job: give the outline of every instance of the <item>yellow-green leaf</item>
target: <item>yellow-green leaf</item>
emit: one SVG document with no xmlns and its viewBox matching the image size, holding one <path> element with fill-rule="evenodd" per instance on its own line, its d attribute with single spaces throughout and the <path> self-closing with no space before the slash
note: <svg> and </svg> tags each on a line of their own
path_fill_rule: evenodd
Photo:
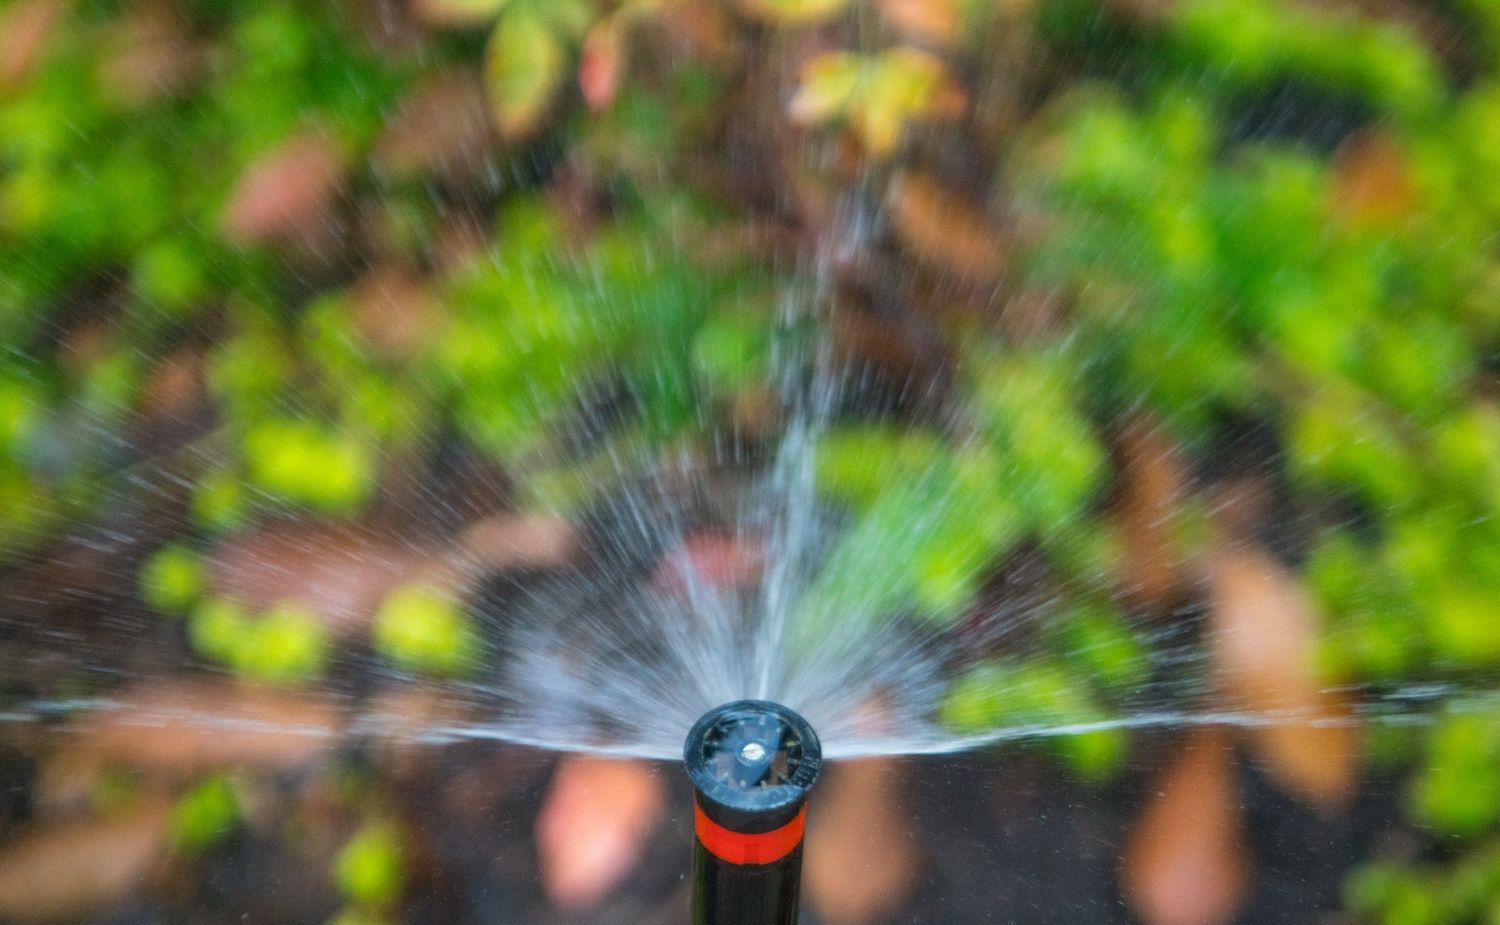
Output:
<svg viewBox="0 0 1500 925">
<path fill-rule="evenodd" d="M 438 25 L 459 27 L 472 26 L 491 22 L 507 4 L 509 0 L 414 0 L 413 9 L 418 17 L 424 21 Z"/>
<path fill-rule="evenodd" d="M 491 35 L 486 52 L 485 73 L 491 111 L 501 134 L 508 139 L 524 140 L 537 132 L 564 76 L 565 54 L 558 37 L 538 15 L 518 8 L 500 19 Z"/>
<path fill-rule="evenodd" d="M 769 22 L 786 25 L 796 25 L 813 23 L 829 18 L 845 9 L 849 4 L 849 0 L 739 0 L 739 6 L 748 15 Z"/>
<path fill-rule="evenodd" d="M 392 824 L 376 822 L 367 825 L 353 836 L 340 852 L 334 862 L 334 875 L 341 892 L 351 901 L 373 905 L 380 905 L 394 901 L 400 895 L 404 879 L 401 833 Z"/>
<path fill-rule="evenodd" d="M 800 84 L 790 104 L 790 111 L 793 118 L 806 124 L 821 124 L 841 115 L 847 110 L 860 83 L 863 65 L 859 56 L 846 52 L 828 52 L 810 59 L 803 67 Z"/>
<path fill-rule="evenodd" d="M 805 124 L 820 125 L 841 121 L 871 155 L 886 156 L 895 149 L 907 125 L 915 121 L 951 114 L 964 98 L 941 60 L 917 49 L 898 47 L 867 56 L 835 51 L 816 56 L 804 64 L 800 85 L 790 104 L 791 117 Z"/>
</svg>

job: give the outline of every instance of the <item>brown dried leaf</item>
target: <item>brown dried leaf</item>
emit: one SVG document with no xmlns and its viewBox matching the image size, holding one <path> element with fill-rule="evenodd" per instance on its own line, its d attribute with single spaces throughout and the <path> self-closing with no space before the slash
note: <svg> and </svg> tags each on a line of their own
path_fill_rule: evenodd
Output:
<svg viewBox="0 0 1500 925">
<path fill-rule="evenodd" d="M 412 0 L 367 0 L 357 4 L 342 4 L 337 8 L 341 23 L 351 40 L 379 54 L 404 57 L 422 54 L 426 49 L 426 36 L 416 19 Z"/>
<path fill-rule="evenodd" d="M 303 767 L 320 760 L 333 748 L 342 729 L 343 717 L 335 703 L 324 698 L 220 681 L 173 681 L 137 686 L 114 699 L 114 705 L 78 722 L 73 728 L 77 738 L 74 754 L 91 754 L 100 760 L 137 770 L 187 775 L 216 768 L 245 767 L 288 770 Z"/>
<path fill-rule="evenodd" d="M 737 30 L 726 8 L 718 4 L 705 4 L 690 0 L 667 0 L 662 5 L 665 9 L 663 15 L 670 18 L 671 30 L 661 37 L 671 42 L 684 58 L 702 59 L 706 63 L 722 64 L 734 55 L 737 38 Z"/>
<path fill-rule="evenodd" d="M 1001 307 L 997 322 L 1000 331 L 1005 337 L 1021 342 L 1053 341 L 1067 329 L 1068 322 L 1065 301 L 1057 292 L 1032 289 L 1023 289 L 1009 295 Z"/>
<path fill-rule="evenodd" d="M 955 0 L 879 0 L 879 10 L 881 15 L 896 31 L 916 40 L 942 45 L 950 43 L 956 35 L 961 24 L 961 15 Z"/>
<path fill-rule="evenodd" d="M 488 165 L 495 148 L 494 130 L 491 125 L 482 82 L 470 71 L 451 69 L 428 78 L 410 92 L 400 105 L 377 144 L 373 157 L 379 167 L 398 178 L 408 179 L 427 173 L 460 180 L 475 177 Z"/>
<path fill-rule="evenodd" d="M 434 730 L 455 728 L 476 720 L 470 703 L 454 696 L 452 691 L 436 685 L 405 683 L 376 694 L 361 712 L 357 722 L 359 729 L 372 735 L 378 756 L 385 767 L 399 776 L 410 776 L 430 767 L 432 761 L 439 760 L 443 752 L 433 749 L 423 738 Z"/>
<path fill-rule="evenodd" d="M 415 18 L 428 25 L 459 29 L 491 24 L 506 4 L 508 0 L 413 0 L 410 7 Z"/>
<path fill-rule="evenodd" d="M 982 210 L 975 206 L 973 197 L 947 188 L 930 175 L 909 172 L 900 176 L 891 188 L 890 211 L 893 230 L 905 249 L 921 261 L 969 283 L 982 286 L 993 286 L 998 280 L 1010 247 Z"/>
<path fill-rule="evenodd" d="M 728 410 L 728 416 L 733 432 L 751 439 L 772 440 L 781 420 L 782 407 L 777 395 L 768 387 L 746 387 L 735 393 Z"/>
<path fill-rule="evenodd" d="M 582 911 L 595 907 L 630 872 L 640 858 L 647 835 L 663 812 L 666 794 L 663 782 L 650 763 L 570 755 L 561 759 L 535 827 L 542 885 L 552 902 L 565 909 Z"/>
<path fill-rule="evenodd" d="M 46 55 L 50 39 L 66 9 L 65 0 L 20 0 L 0 14 L 0 89 L 14 88 L 24 82 Z"/>
<path fill-rule="evenodd" d="M 480 519 L 469 526 L 460 537 L 458 545 L 468 559 L 477 568 L 485 571 L 556 568 L 568 562 L 578 552 L 578 529 L 569 521 L 556 516 L 499 514 Z"/>
<path fill-rule="evenodd" d="M 1174 521 L 1180 505 L 1188 493 L 1189 470 L 1182 454 L 1160 422 L 1138 419 L 1131 422 L 1120 435 L 1119 446 L 1122 459 L 1122 486 L 1117 514 L 1122 534 L 1121 580 L 1127 594 L 1148 606 L 1162 611 L 1173 603 L 1183 583 L 1183 555 L 1174 536 Z"/>
<path fill-rule="evenodd" d="M 252 610 L 266 609 L 279 602 L 295 603 L 321 618 L 334 634 L 347 638 L 365 635 L 381 601 L 391 589 L 411 578 L 432 560 L 432 552 L 403 545 L 368 528 L 350 524 L 301 521 L 274 523 L 265 528 L 230 537 L 210 554 L 210 585 L 216 594 L 237 600 Z"/>
<path fill-rule="evenodd" d="M 1191 731 L 1182 751 L 1156 782 L 1152 798 L 1134 824 L 1123 853 L 1120 880 L 1125 903 L 1144 925 L 1216 925 L 1229 921 L 1245 897 L 1249 887 L 1250 861 L 1246 848 L 1229 737 L 1221 727 L 1205 727 Z"/>
<path fill-rule="evenodd" d="M 490 231 L 485 222 L 473 215 L 462 212 L 456 212 L 447 218 L 437 230 L 431 249 L 431 258 L 435 271 L 442 273 L 452 273 L 472 265 L 486 253 L 490 246 Z"/>
<path fill-rule="evenodd" d="M 919 850 L 913 838 L 906 812 L 901 803 L 903 775 L 898 759 L 874 758 L 843 762 L 827 770 L 820 784 L 816 807 L 809 815 L 804 879 L 808 897 L 821 919 L 833 925 L 858 925 L 885 920 L 909 892 L 920 872 Z"/>
<path fill-rule="evenodd" d="M 181 349 L 168 354 L 156 362 L 145 381 L 139 401 L 139 412 L 146 420 L 182 419 L 203 403 L 206 396 L 204 374 L 205 364 L 203 354 L 195 349 Z"/>
<path fill-rule="evenodd" d="M 410 270 L 399 266 L 375 267 L 363 276 L 351 290 L 349 303 L 352 317 L 364 343 L 376 353 L 391 360 L 404 361 L 416 355 L 436 334 L 442 322 L 441 307 L 423 279 Z"/>
<path fill-rule="evenodd" d="M 95 366 L 109 357 L 116 349 L 121 338 L 120 327 L 116 319 L 101 313 L 71 326 L 64 332 L 59 345 L 58 362 L 65 373 L 74 380 L 85 378 Z"/>
<path fill-rule="evenodd" d="M 142 888 L 166 848 L 168 812 L 166 806 L 151 806 L 119 819 L 71 823 L 27 833 L 0 852 L 0 919 L 25 925 L 81 919 L 125 901 Z"/>
<path fill-rule="evenodd" d="M 129 108 L 139 108 L 184 90 L 201 74 L 206 61 L 204 49 L 195 45 L 185 23 L 169 4 L 152 0 L 132 9 L 117 26 L 100 65 L 101 88 L 113 99 Z"/>
<path fill-rule="evenodd" d="M 748 539 L 727 534 L 700 532 L 687 537 L 678 548 L 664 556 L 653 579 L 656 585 L 664 590 L 681 591 L 693 583 L 719 588 L 747 587 L 759 580 L 764 565 L 763 552 L 758 544 Z"/>
<path fill-rule="evenodd" d="M 831 324 L 836 355 L 841 362 L 865 364 L 871 370 L 894 381 L 907 381 L 924 376 L 937 375 L 929 345 L 913 335 L 909 325 L 896 324 L 867 312 L 837 311 Z"/>
<path fill-rule="evenodd" d="M 222 221 L 223 230 L 230 239 L 242 244 L 260 243 L 276 237 L 295 237 L 316 232 L 319 225 L 326 225 L 333 208 L 335 197 L 344 180 L 346 169 L 342 153 L 333 141 L 321 133 L 307 132 L 290 138 L 252 164 L 239 178 L 224 210 Z"/>
<path fill-rule="evenodd" d="M 1406 154 L 1395 139 L 1386 133 L 1371 132 L 1354 136 L 1340 148 L 1335 159 L 1333 200 L 1336 212 L 1349 220 L 1387 226 L 1409 214 L 1416 203 L 1417 192 L 1408 169 Z"/>
<path fill-rule="evenodd" d="M 1236 546 L 1220 551 L 1210 563 L 1211 635 L 1213 662 L 1224 691 L 1234 707 L 1263 716 L 1285 717 L 1285 721 L 1250 728 L 1247 735 L 1271 777 L 1285 790 L 1324 811 L 1334 811 L 1347 804 L 1357 786 L 1360 770 L 1359 735 L 1344 697 L 1322 687 L 1315 672 L 1314 655 L 1318 639 L 1318 621 L 1312 603 L 1294 578 L 1271 556 L 1253 547 Z"/>
</svg>

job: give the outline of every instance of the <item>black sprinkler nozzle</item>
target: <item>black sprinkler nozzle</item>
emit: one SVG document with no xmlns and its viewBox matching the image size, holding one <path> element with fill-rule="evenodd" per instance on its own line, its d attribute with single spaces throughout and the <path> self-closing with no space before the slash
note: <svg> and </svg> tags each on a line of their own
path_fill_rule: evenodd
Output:
<svg viewBox="0 0 1500 925">
<path fill-rule="evenodd" d="M 723 705 L 703 715 L 688 734 L 684 750 L 684 761 L 696 792 L 694 874 L 692 921 L 696 925 L 794 925 L 797 921 L 806 797 L 818 775 L 822 761 L 819 740 L 807 722 L 788 708 L 768 701 L 744 700 Z"/>
</svg>

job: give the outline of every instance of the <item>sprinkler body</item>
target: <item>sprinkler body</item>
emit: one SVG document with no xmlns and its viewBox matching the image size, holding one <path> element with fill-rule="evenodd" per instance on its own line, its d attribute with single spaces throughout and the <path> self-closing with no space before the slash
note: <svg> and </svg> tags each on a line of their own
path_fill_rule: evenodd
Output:
<svg viewBox="0 0 1500 925">
<path fill-rule="evenodd" d="M 744 700 L 725 704 L 704 715 L 688 733 L 684 753 L 686 766 L 695 789 L 695 838 L 691 920 L 694 925 L 796 925 L 798 911 L 806 796 L 821 768 L 821 747 L 811 727 L 797 713 L 769 701 Z"/>
</svg>

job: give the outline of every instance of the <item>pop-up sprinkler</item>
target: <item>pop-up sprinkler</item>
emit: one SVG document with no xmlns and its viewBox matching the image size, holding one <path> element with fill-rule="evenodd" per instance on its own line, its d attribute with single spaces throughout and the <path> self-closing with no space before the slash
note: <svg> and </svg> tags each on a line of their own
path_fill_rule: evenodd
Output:
<svg viewBox="0 0 1500 925">
<path fill-rule="evenodd" d="M 797 922 L 806 797 L 821 768 L 821 745 L 809 724 L 789 708 L 767 701 L 745 700 L 724 704 L 701 717 L 686 737 L 684 760 L 696 792 L 692 911 L 692 925 L 793 925 Z"/>
</svg>

